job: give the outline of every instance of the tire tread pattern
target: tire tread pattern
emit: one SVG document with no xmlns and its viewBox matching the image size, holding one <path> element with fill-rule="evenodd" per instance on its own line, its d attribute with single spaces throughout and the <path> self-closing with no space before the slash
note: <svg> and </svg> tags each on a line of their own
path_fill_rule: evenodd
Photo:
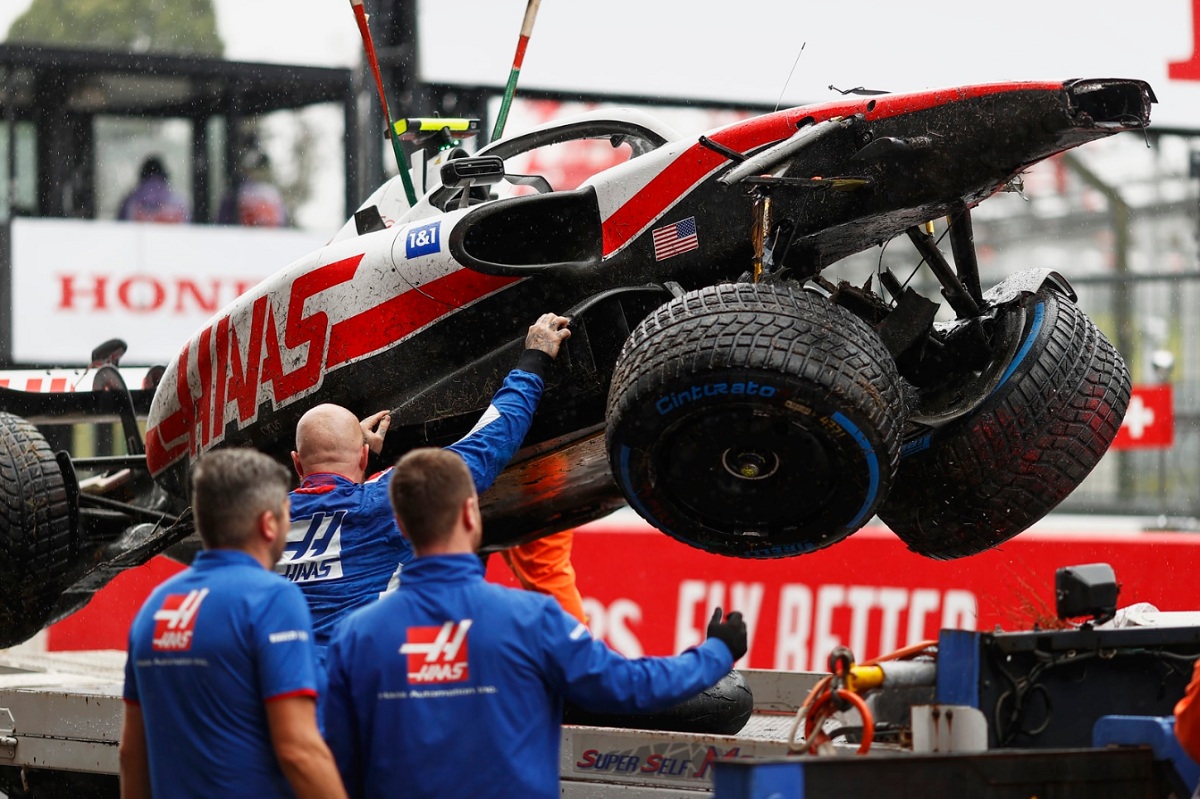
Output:
<svg viewBox="0 0 1200 799">
<path fill-rule="evenodd" d="M 674 381 L 734 370 L 751 370 L 794 377 L 811 387 L 811 398 L 839 408 L 866 413 L 866 425 L 877 431 L 884 446 L 877 451 L 883 497 L 899 457 L 899 443 L 906 413 L 901 384 L 893 360 L 876 333 L 858 317 L 820 297 L 787 285 L 738 283 L 709 286 L 686 294 L 658 308 L 633 331 L 623 348 L 614 371 L 607 412 L 610 457 L 615 458 L 616 441 L 636 441 L 638 436 L 627 429 L 639 406 L 651 403 Z M 663 531 L 693 546 L 701 545 L 670 530 Z M 701 546 L 708 551 L 736 555 L 743 553 Z M 842 536 L 820 543 L 820 547 L 840 540 Z"/>
<path fill-rule="evenodd" d="M 1092 470 L 1118 433 L 1130 395 L 1130 378 L 1122 358 L 1111 343 L 1076 305 L 1050 290 L 1042 290 L 1036 299 L 1045 303 L 1044 329 L 1021 366 L 975 414 L 936 434 L 931 449 L 902 459 L 891 498 L 882 505 L 879 515 L 913 551 L 939 560 L 965 557 L 990 549 L 1028 528 L 1065 499 Z"/>
<path fill-rule="evenodd" d="M 5 600 L 0 605 L 0 648 L 26 640 L 42 628 L 64 586 L 65 577 L 73 557 L 73 540 L 66 487 L 57 461 L 47 442 L 32 424 L 12 414 L 0 412 L 0 582 L 5 588 Z"/>
</svg>

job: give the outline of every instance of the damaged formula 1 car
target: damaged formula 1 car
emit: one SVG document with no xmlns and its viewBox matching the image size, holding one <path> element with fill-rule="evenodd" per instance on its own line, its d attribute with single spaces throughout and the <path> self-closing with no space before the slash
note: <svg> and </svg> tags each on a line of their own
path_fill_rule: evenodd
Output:
<svg viewBox="0 0 1200 799">
<path fill-rule="evenodd" d="M 228 306 L 187 342 L 150 390 L 127 392 L 113 371 L 94 393 L 73 399 L 85 413 L 123 419 L 131 455 L 107 460 L 55 455 L 30 421 L 54 414 L 42 397 L 0 395 L 0 577 L 6 587 L 0 644 L 13 644 L 78 606 L 113 574 L 189 537 L 188 470 L 197 455 L 216 446 L 254 446 L 286 461 L 298 417 L 317 402 L 336 402 L 361 415 L 393 407 L 385 459 L 417 445 L 447 445 L 468 431 L 517 357 L 527 325 L 545 310 L 571 316 L 573 334 L 552 370 L 533 428 L 511 465 L 484 496 L 485 548 L 492 550 L 587 522 L 627 504 L 666 535 L 711 552 L 752 559 L 795 556 L 834 544 L 878 515 L 911 549 L 933 558 L 958 558 L 989 549 L 1025 529 L 1064 499 L 1098 462 L 1120 427 L 1131 387 L 1121 356 L 1078 306 L 1068 281 L 1053 271 L 1032 269 L 983 291 L 973 245 L 970 210 L 1041 159 L 1099 138 L 1148 126 L 1152 90 L 1140 80 L 1099 79 L 986 85 L 852 99 L 770 113 L 685 139 L 638 112 L 595 112 L 493 142 L 475 154 L 446 149 L 426 191 L 411 208 L 392 181 L 380 188 L 327 246 L 290 265 Z M 628 160 L 564 191 L 540 175 L 513 175 L 505 164 L 538 147 L 596 138 L 628 151 Z M 842 258 L 899 237 L 909 239 L 940 285 L 942 299 L 924 297 L 884 270 L 864 288 L 830 281 L 822 272 Z M 133 417 L 137 398 L 153 390 L 144 445 Z M 947 218 L 950 261 L 923 223 Z M 519 185 L 527 193 L 496 199 L 500 184 Z M 105 482 L 116 466 L 127 478 Z"/>
</svg>

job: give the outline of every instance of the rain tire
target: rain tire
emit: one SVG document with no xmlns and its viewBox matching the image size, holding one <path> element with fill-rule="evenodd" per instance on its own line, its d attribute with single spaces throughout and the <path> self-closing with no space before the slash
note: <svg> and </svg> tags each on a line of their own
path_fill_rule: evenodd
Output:
<svg viewBox="0 0 1200 799">
<path fill-rule="evenodd" d="M 1118 433 L 1130 396 L 1130 376 L 1119 353 L 1098 328 L 1071 300 L 1048 286 L 1000 309 L 1020 336 L 992 368 L 1003 369 L 999 383 L 973 412 L 931 432 L 926 431 L 906 439 L 892 492 L 880 508 L 879 516 L 913 551 L 937 559 L 961 558 L 986 551 L 1027 529 L 1066 498 L 1093 469 Z"/>
<path fill-rule="evenodd" d="M 610 464 L 617 483 L 630 505 L 656 528 L 688 544 L 713 553 L 750 558 L 776 558 L 806 553 L 835 543 L 864 525 L 889 491 L 904 423 L 902 386 L 895 365 L 876 333 L 856 316 L 821 297 L 787 285 L 738 283 L 710 286 L 683 295 L 660 307 L 634 330 L 618 358 L 608 400 L 607 441 Z"/>
<path fill-rule="evenodd" d="M 65 587 L 65 580 L 76 554 L 73 526 L 67 490 L 58 462 L 45 439 L 31 423 L 11 414 L 0 411 L 0 585 L 4 586 L 4 600 L 0 605 L 0 647 L 11 646 L 29 639 L 50 621 L 55 604 Z"/>
</svg>

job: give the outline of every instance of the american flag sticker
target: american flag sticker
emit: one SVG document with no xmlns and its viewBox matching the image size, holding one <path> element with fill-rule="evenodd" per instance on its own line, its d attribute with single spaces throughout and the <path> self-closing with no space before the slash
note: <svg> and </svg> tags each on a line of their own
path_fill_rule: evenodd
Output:
<svg viewBox="0 0 1200 799">
<path fill-rule="evenodd" d="M 660 261 L 698 248 L 698 240 L 696 220 L 694 216 L 682 220 L 653 230 L 652 235 L 655 260 Z"/>
</svg>

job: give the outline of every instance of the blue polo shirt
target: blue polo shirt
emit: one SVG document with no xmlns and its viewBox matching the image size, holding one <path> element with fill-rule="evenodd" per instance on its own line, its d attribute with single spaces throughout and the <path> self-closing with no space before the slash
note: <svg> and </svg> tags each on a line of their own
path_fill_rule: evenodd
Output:
<svg viewBox="0 0 1200 799">
<path fill-rule="evenodd" d="M 140 705 L 146 731 L 152 792 L 156 799 L 183 797 L 246 796 L 258 799 L 293 796 L 275 756 L 268 727 L 265 702 L 296 695 L 316 696 L 318 682 L 310 614 L 300 590 L 244 552 L 229 550 L 205 550 L 196 557 L 192 566 L 157 587 L 137 614 L 130 631 L 124 693 L 125 701 Z"/>
</svg>

